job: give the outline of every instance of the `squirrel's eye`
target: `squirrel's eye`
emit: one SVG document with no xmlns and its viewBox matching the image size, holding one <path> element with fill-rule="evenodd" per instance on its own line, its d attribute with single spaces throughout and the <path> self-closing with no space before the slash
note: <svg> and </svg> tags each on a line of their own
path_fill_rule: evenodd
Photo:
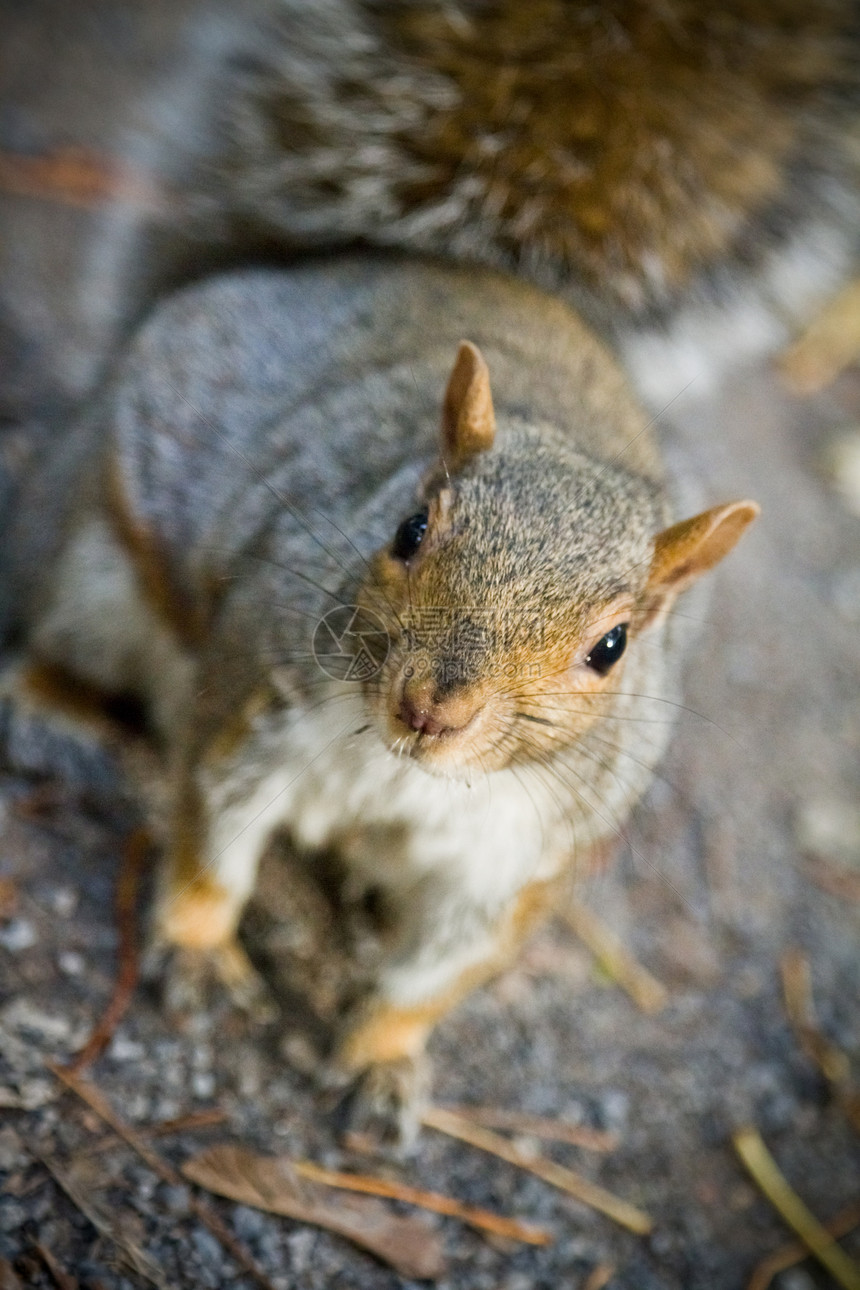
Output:
<svg viewBox="0 0 860 1290">
<path fill-rule="evenodd" d="M 592 650 L 585 660 L 586 664 L 600 675 L 606 675 L 614 664 L 618 661 L 625 651 L 627 638 L 627 623 L 617 625 L 600 640 Z"/>
<path fill-rule="evenodd" d="M 408 561 L 417 551 L 421 543 L 427 528 L 428 518 L 428 510 L 424 510 L 403 521 L 397 529 L 392 548 L 392 556 L 402 561 Z"/>
</svg>

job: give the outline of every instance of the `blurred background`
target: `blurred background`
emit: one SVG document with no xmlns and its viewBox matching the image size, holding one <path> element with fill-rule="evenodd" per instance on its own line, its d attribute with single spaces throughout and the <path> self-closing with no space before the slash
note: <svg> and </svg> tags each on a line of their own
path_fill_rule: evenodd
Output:
<svg viewBox="0 0 860 1290">
<path fill-rule="evenodd" d="M 603 931 L 559 920 L 540 933 L 516 968 L 457 1010 L 433 1040 L 436 1098 L 558 1117 L 614 1136 L 613 1151 L 546 1145 L 544 1150 L 646 1210 L 656 1221 L 651 1236 L 638 1236 L 509 1166 L 427 1131 L 408 1179 L 551 1227 L 557 1239 L 544 1249 L 493 1245 L 466 1228 L 446 1230 L 450 1286 L 515 1290 L 562 1286 L 632 1290 L 736 1290 L 791 1235 L 741 1165 L 731 1140 L 739 1125 L 755 1125 L 791 1184 L 823 1222 L 860 1196 L 856 1081 L 860 1022 L 860 372 L 848 371 L 814 399 L 792 396 L 771 364 L 759 364 L 665 415 L 668 465 L 710 501 L 745 495 L 760 500 L 763 518 L 715 577 L 711 604 L 695 616 L 685 704 L 668 762 L 607 867 L 583 884 L 581 903 Z M 96 385 L 128 328 L 159 290 L 208 268 L 206 249 L 183 244 L 168 228 L 192 194 L 182 188 L 183 160 L 205 139 L 219 53 L 254 16 L 254 5 L 152 0 L 5 1 L 0 10 L 0 526 L 4 493 L 41 437 L 62 434 L 72 412 Z M 45 1056 L 64 1058 L 81 1045 L 105 1006 L 116 967 L 112 894 L 129 813 L 126 791 L 100 767 L 71 776 L 28 762 L 0 720 L 0 1252 L 24 1286 L 62 1285 L 35 1247 L 45 1246 L 81 1287 L 146 1285 L 58 1184 L 43 1160 L 78 1167 L 97 1208 L 142 1246 L 169 1286 L 244 1285 L 227 1253 L 187 1209 L 187 1198 L 119 1148 L 88 1156 L 100 1127 L 45 1071 Z M 330 917 L 310 895 L 284 896 L 286 855 L 271 855 L 248 940 L 289 1003 L 283 1024 L 261 1032 L 218 1012 L 174 1034 L 151 996 L 140 991 L 93 1074 L 100 1087 L 138 1127 L 209 1108 L 223 1114 L 221 1128 L 165 1137 L 163 1151 L 175 1165 L 212 1137 L 341 1163 L 331 1109 L 310 1078 L 314 1049 L 292 1034 L 290 1018 L 335 1007 L 320 954 Z M 399 1278 L 334 1236 L 227 1202 L 217 1202 L 225 1221 L 277 1286 L 399 1286 Z M 806 1290 L 835 1284 L 813 1260 L 775 1274 L 779 1290 Z M 633 974 L 605 960 L 607 928 L 634 957 Z M 860 1259 L 860 1232 L 842 1243 Z"/>
</svg>

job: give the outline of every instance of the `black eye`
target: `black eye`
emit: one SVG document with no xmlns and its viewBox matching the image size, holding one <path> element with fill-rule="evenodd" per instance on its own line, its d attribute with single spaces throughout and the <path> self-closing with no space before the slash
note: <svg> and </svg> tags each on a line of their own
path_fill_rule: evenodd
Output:
<svg viewBox="0 0 860 1290">
<path fill-rule="evenodd" d="M 401 522 L 396 532 L 392 548 L 392 554 L 396 559 L 407 561 L 414 555 L 420 546 L 426 530 L 428 521 L 428 512 L 424 510 Z"/>
<path fill-rule="evenodd" d="M 598 642 L 585 660 L 586 664 L 600 675 L 606 675 L 614 664 L 618 661 L 625 651 L 627 638 L 627 623 L 617 625 Z"/>
</svg>

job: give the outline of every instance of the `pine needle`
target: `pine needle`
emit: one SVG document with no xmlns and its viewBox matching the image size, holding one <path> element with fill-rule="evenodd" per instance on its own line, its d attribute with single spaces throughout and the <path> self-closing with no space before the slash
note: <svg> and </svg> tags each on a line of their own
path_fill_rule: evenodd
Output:
<svg viewBox="0 0 860 1290">
<path fill-rule="evenodd" d="M 565 1167 L 545 1157 L 528 1155 L 507 1139 L 443 1108 L 428 1108 L 421 1119 L 425 1125 L 481 1149 L 537 1176 L 637 1234 L 647 1234 L 652 1230 L 653 1222 L 647 1214 Z"/>
<path fill-rule="evenodd" d="M 793 1241 L 784 1245 L 768 1256 L 757 1265 L 747 1286 L 747 1290 L 767 1290 L 775 1276 L 779 1273 L 809 1258 L 810 1252 L 806 1245 L 800 1242 Z M 831 1237 L 838 1238 L 847 1234 L 860 1224 L 860 1201 L 856 1201 L 841 1210 L 823 1226 Z"/>
<path fill-rule="evenodd" d="M 554 1239 L 548 1231 L 481 1209 L 464 1205 L 455 1199 L 438 1193 L 421 1190 L 407 1185 L 377 1177 L 330 1170 L 309 1161 L 300 1160 L 293 1164 L 296 1173 L 312 1181 L 329 1186 L 405 1202 L 430 1211 L 457 1218 L 471 1226 L 508 1238 L 533 1245 L 548 1245 Z"/>
<path fill-rule="evenodd" d="M 618 1145 L 619 1140 L 616 1134 L 547 1117 L 537 1116 L 511 1110 L 465 1105 L 443 1107 L 464 1119 L 488 1128 L 501 1130 L 551 1141 L 562 1142 L 598 1152 L 612 1152 Z"/>
<path fill-rule="evenodd" d="M 808 1058 L 816 1065 L 830 1085 L 835 1098 L 854 1127 L 860 1131 L 860 1097 L 850 1084 L 850 1064 L 847 1056 L 821 1031 L 816 1015 L 813 1000 L 809 959 L 800 949 L 789 949 L 782 957 L 780 967 L 786 1011 L 801 1047 Z"/>
<path fill-rule="evenodd" d="M 759 1188 L 811 1252 L 845 1290 L 860 1290 L 860 1267 L 849 1258 L 791 1188 L 774 1161 L 756 1128 L 750 1125 L 733 1133 L 733 1143 L 739 1156 Z"/>
<path fill-rule="evenodd" d="M 648 1014 L 656 1014 L 667 1004 L 669 996 L 667 988 L 634 959 L 615 932 L 590 910 L 577 901 L 572 901 L 561 911 L 561 915 L 614 981 L 626 991 L 641 1010 Z"/>
</svg>

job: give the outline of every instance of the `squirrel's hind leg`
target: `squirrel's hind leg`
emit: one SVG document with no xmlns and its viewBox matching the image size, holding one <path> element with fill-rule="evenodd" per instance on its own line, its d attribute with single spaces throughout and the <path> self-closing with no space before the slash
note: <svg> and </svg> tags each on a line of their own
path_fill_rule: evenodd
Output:
<svg viewBox="0 0 860 1290">
<path fill-rule="evenodd" d="M 521 889 L 499 917 L 489 919 L 483 910 L 466 911 L 461 893 L 453 891 L 439 899 L 424 893 L 407 899 L 400 948 L 387 969 L 383 969 L 376 989 L 347 1020 L 335 1058 L 335 1071 L 356 1081 L 350 1116 L 354 1128 L 370 1135 L 380 1147 L 409 1148 L 417 1136 L 430 1081 L 425 1046 L 435 1025 L 470 992 L 499 973 L 554 904 L 560 880 L 531 882 Z"/>
</svg>

